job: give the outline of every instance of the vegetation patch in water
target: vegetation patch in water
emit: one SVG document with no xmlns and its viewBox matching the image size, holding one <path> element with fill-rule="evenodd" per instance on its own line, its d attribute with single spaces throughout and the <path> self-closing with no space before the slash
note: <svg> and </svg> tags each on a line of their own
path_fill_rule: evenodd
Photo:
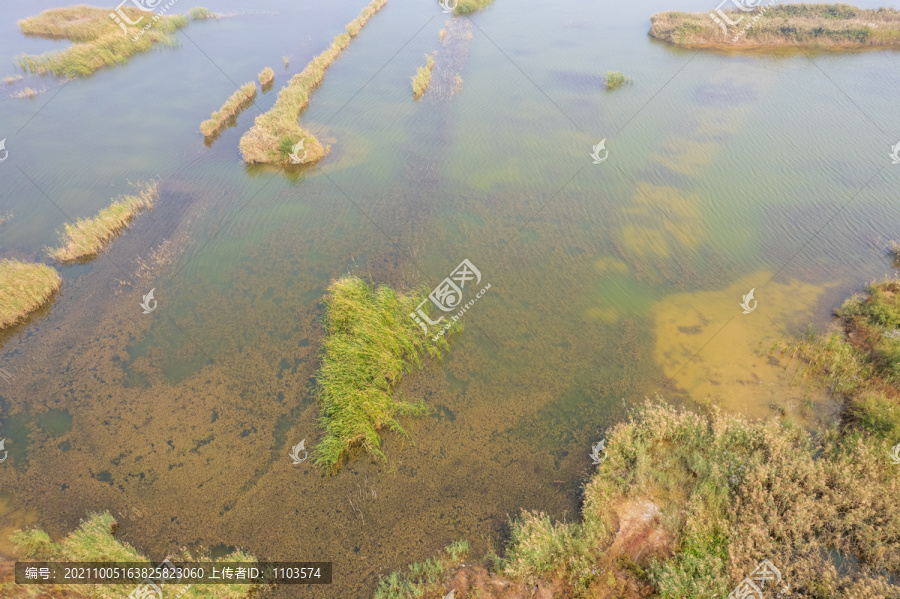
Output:
<svg viewBox="0 0 900 599">
<path fill-rule="evenodd" d="M 73 224 L 65 223 L 65 233 L 60 236 L 61 247 L 48 250 L 49 256 L 64 263 L 94 256 L 111 240 L 141 211 L 150 208 L 158 195 L 158 187 L 156 183 L 146 185 L 137 195 L 125 195 L 90 219 L 79 219 Z"/>
<path fill-rule="evenodd" d="M 421 355 L 439 357 L 442 349 L 448 348 L 446 340 L 425 335 L 410 315 L 424 298 L 418 293 L 398 295 L 388 286 L 371 286 L 357 277 L 347 276 L 332 282 L 325 298 L 325 322 L 326 334 L 318 377 L 318 397 L 321 413 L 320 422 L 325 432 L 324 437 L 316 446 L 316 464 L 333 468 L 344 453 L 355 445 L 386 459 L 380 448 L 379 430 L 385 428 L 406 434 L 398 419 L 402 416 L 426 414 L 427 410 L 422 401 L 410 402 L 394 397 L 392 389 L 413 366 L 422 368 Z"/>
<path fill-rule="evenodd" d="M 212 113 L 211 118 L 203 122 L 199 128 L 205 137 L 210 137 L 215 135 L 222 131 L 227 125 L 230 120 L 235 118 L 241 112 L 246 108 L 251 105 L 257 94 L 256 86 L 254 82 L 249 82 L 237 90 L 223 105 L 219 110 Z M 262 79 L 262 72 L 259 77 Z"/>
<path fill-rule="evenodd" d="M 454 10 L 454 14 L 459 15 L 465 15 L 474 13 L 479 11 L 491 4 L 494 0 L 460 0 Z"/>
<path fill-rule="evenodd" d="M 61 286 L 61 280 L 57 272 L 52 268 L 44 264 L 28 263 L 15 260 L 2 260 L 0 264 L 0 329 L 20 321 L 33 311 L 44 305 Z"/>
<path fill-rule="evenodd" d="M 426 54 L 426 65 L 423 67 L 419 67 L 416 74 L 412 79 L 412 86 L 415 100 L 420 99 L 425 92 L 431 79 L 432 73 L 434 66 L 434 57 Z"/>
<path fill-rule="evenodd" d="M 737 24 L 724 30 L 707 12 L 694 13 L 674 11 L 657 13 L 651 17 L 651 36 L 670 43 L 683 46 L 712 47 L 796 46 L 809 47 L 866 47 L 900 45 L 900 11 L 891 8 L 863 9 L 844 4 L 776 4 L 758 8 L 754 12 L 743 13 L 736 11 L 725 14 Z"/>
<path fill-rule="evenodd" d="M 52 542 L 48 534 L 40 529 L 17 530 L 9 539 L 15 544 L 17 555 L 29 559 L 50 561 L 111 562 L 144 562 L 150 567 L 159 565 L 152 562 L 132 546 L 119 540 L 115 536 L 118 524 L 108 512 L 89 514 L 76 530 L 57 543 Z M 70 585 L 39 584 L 18 585 L 13 582 L 2 582 L 0 586 L 0 595 L 7 597 L 63 597 L 72 596 L 102 599 L 128 596 L 138 585 L 134 583 L 106 585 L 78 585 L 78 595 L 72 595 Z M 258 589 L 258 585 L 248 584 L 191 585 L 169 581 L 166 588 L 179 588 L 178 596 L 187 599 L 235 599 L 254 596 Z M 257 561 L 253 556 L 241 551 L 236 551 L 225 557 L 216 559 L 216 564 L 233 563 L 253 563 Z M 186 552 L 170 558 L 173 562 L 207 565 L 211 562 L 206 558 L 196 559 Z"/>
<path fill-rule="evenodd" d="M 407 572 L 395 572 L 380 581 L 375 594 L 375 599 L 403 599 L 408 597 L 443 596 L 444 592 L 443 576 L 445 571 L 458 567 L 469 552 L 468 541 L 460 540 L 445 548 L 443 553 L 434 558 L 430 558 L 423 562 L 409 565 Z"/>
<path fill-rule="evenodd" d="M 128 20 L 137 24 L 132 26 L 123 18 L 117 23 L 110 15 L 110 9 L 80 5 L 71 7 L 45 10 L 37 16 L 19 20 L 19 26 L 24 34 L 52 39 L 68 39 L 74 42 L 72 46 L 63 50 L 50 52 L 39 55 L 23 55 L 16 58 L 18 64 L 27 71 L 38 74 L 52 73 L 59 76 L 77 77 L 90 75 L 100 68 L 124 63 L 133 55 L 147 51 L 157 44 L 176 46 L 178 41 L 170 34 L 189 23 L 189 19 L 183 15 L 163 16 L 152 15 L 135 7 L 123 6 L 118 9 Z"/>
<path fill-rule="evenodd" d="M 386 0 L 373 0 L 356 19 L 346 26 L 347 32 L 336 36 L 328 49 L 318 55 L 298 74 L 293 76 L 286 87 L 281 90 L 273 107 L 267 112 L 257 117 L 252 128 L 243 135 L 239 145 L 245 163 L 266 163 L 286 166 L 292 164 L 291 154 L 301 141 L 304 154 L 299 164 L 316 162 L 325 156 L 325 149 L 316 137 L 302 128 L 298 121 L 300 113 L 308 106 L 310 94 L 324 78 L 326 70 L 349 44 L 371 17 L 386 4 Z"/>
<path fill-rule="evenodd" d="M 219 14 L 216 13 L 208 9 L 201 7 L 196 7 L 188 10 L 187 16 L 192 20 L 199 20 L 214 19 L 219 18 Z"/>
<path fill-rule="evenodd" d="M 261 71 L 258 76 L 259 78 L 260 84 L 264 87 L 273 83 L 274 81 L 274 72 L 272 68 L 267 67 Z"/>
<path fill-rule="evenodd" d="M 624 85 L 629 82 L 629 79 L 622 73 L 618 71 L 609 71 L 604 78 L 604 82 L 608 89 L 616 89 Z"/>
</svg>

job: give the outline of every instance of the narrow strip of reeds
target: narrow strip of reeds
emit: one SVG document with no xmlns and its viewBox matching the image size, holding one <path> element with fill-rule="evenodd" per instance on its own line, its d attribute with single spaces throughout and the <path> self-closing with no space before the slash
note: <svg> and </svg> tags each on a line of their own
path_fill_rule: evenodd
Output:
<svg viewBox="0 0 900 599">
<path fill-rule="evenodd" d="M 325 149 L 316 137 L 303 129 L 299 123 L 299 115 L 308 105 L 311 92 L 324 78 L 326 70 L 373 15 L 386 4 L 386 0 L 372 0 L 359 17 L 347 25 L 347 32 L 337 35 L 328 49 L 318 55 L 299 73 L 293 76 L 286 87 L 282 88 L 273 107 L 267 112 L 257 117 L 252 128 L 243 135 L 239 145 L 245 163 L 266 163 L 282 165 L 291 165 L 290 155 L 294 146 L 302 140 L 304 144 L 305 156 L 304 163 L 316 162 L 325 155 Z"/>
<path fill-rule="evenodd" d="M 187 16 L 192 20 L 197 20 L 214 19 L 219 18 L 219 14 L 212 11 L 208 9 L 201 7 L 196 7 L 188 10 Z"/>
<path fill-rule="evenodd" d="M 494 0 L 459 0 L 453 14 L 460 15 L 465 15 L 474 13 L 483 9 L 492 3 Z"/>
<path fill-rule="evenodd" d="M 125 195 L 102 210 L 94 217 L 87 219 L 79 219 L 73 224 L 65 223 L 65 233 L 60 235 L 61 248 L 48 249 L 48 255 L 61 262 L 68 262 L 94 256 L 100 252 L 107 243 L 126 227 L 136 214 L 151 207 L 158 196 L 158 184 L 150 183 L 136 195 Z"/>
<path fill-rule="evenodd" d="M 426 54 L 426 65 L 423 67 L 419 67 L 416 74 L 412 79 L 412 87 L 414 94 L 414 99 L 418 100 L 423 96 L 430 82 L 434 65 L 434 57 Z"/>
<path fill-rule="evenodd" d="M 251 105 L 257 94 L 256 86 L 254 82 L 249 82 L 237 90 L 223 105 L 219 110 L 212 113 L 211 118 L 203 122 L 199 128 L 205 137 L 210 137 L 215 135 L 222 131 L 227 125 L 230 119 L 234 118 L 247 107 Z M 259 77 L 262 78 L 262 72 Z"/>
<path fill-rule="evenodd" d="M 52 268 L 43 264 L 22 262 L 15 260 L 2 260 L 0 264 L 0 328 L 15 324 L 46 303 L 59 288 L 61 284 L 61 280 L 57 272 Z"/>
<path fill-rule="evenodd" d="M 258 77 L 261 85 L 265 86 L 269 85 L 273 83 L 275 77 L 273 69 L 267 66 L 264 70 L 259 73 Z"/>
</svg>

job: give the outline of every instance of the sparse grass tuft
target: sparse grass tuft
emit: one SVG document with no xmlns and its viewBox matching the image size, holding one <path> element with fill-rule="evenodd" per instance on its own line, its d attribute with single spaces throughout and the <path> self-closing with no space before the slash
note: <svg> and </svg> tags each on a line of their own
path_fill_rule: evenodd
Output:
<svg viewBox="0 0 900 599">
<path fill-rule="evenodd" d="M 469 549 L 468 541 L 459 540 L 444 549 L 444 553 L 423 562 L 408 565 L 408 572 L 395 572 L 380 580 L 375 595 L 375 599 L 418 599 L 427 594 L 443 595 L 443 589 L 441 583 L 443 575 L 446 571 L 459 565 L 468 553 Z"/>
<path fill-rule="evenodd" d="M 298 121 L 300 113 L 308 106 L 310 94 L 324 78 L 326 70 L 349 44 L 370 18 L 386 4 L 386 0 L 372 0 L 359 17 L 346 26 L 347 32 L 337 35 L 328 49 L 318 55 L 298 74 L 293 76 L 286 87 L 280 91 L 273 107 L 267 112 L 257 117 L 252 128 L 243 135 L 239 145 L 245 163 L 266 163 L 286 166 L 291 164 L 289 155 L 292 147 L 302 139 L 306 156 L 305 163 L 316 162 L 325 156 L 325 149 L 315 137 L 301 127 Z"/>
<path fill-rule="evenodd" d="M 412 86 L 414 94 L 414 99 L 419 100 L 425 92 L 431 79 L 434 66 L 434 58 L 430 55 L 426 55 L 426 65 L 419 68 L 416 74 L 412 79 Z"/>
<path fill-rule="evenodd" d="M 18 64 L 24 69 L 37 74 L 52 73 L 59 76 L 75 77 L 88 76 L 103 67 L 125 63 L 132 55 L 148 51 L 156 44 L 175 46 L 178 41 L 170 34 L 188 24 L 189 20 L 183 15 L 162 15 L 156 20 L 136 7 L 124 6 L 120 9 L 135 25 L 129 25 L 123 21 L 124 29 L 111 18 L 109 9 L 80 5 L 71 7 L 46 10 L 35 17 L 30 17 L 19 21 L 20 29 L 27 35 L 56 39 L 69 39 L 75 44 L 63 50 L 50 52 L 36 56 L 24 55 L 17 57 Z M 143 25 L 150 25 L 148 29 L 143 29 Z"/>
<path fill-rule="evenodd" d="M 2 260 L 0 264 L 0 329 L 16 323 L 47 302 L 61 286 L 61 280 L 57 272 L 52 268 L 43 264 L 28 263 L 15 260 Z"/>
<path fill-rule="evenodd" d="M 31 99 L 38 95 L 40 92 L 29 87 L 26 87 L 12 95 L 18 99 L 26 98 Z"/>
<path fill-rule="evenodd" d="M 423 414 L 428 411 L 422 402 L 409 402 L 393 397 L 391 390 L 413 366 L 422 368 L 421 355 L 439 357 L 442 349 L 449 347 L 442 336 L 436 341 L 424 334 L 410 315 L 423 298 L 417 293 L 399 296 L 388 286 L 372 287 L 357 277 L 347 276 L 332 282 L 325 299 L 325 325 L 327 336 L 323 348 L 317 388 L 324 437 L 316 446 L 316 464 L 333 468 L 345 452 L 357 445 L 385 459 L 378 431 L 385 428 L 406 434 L 398 419 L 402 416 Z"/>
<path fill-rule="evenodd" d="M 21 75 L 16 75 L 14 76 L 10 76 L 4 77 L 4 81 L 7 85 L 11 85 L 20 80 L 23 78 Z"/>
<path fill-rule="evenodd" d="M 246 108 L 251 105 L 257 94 L 256 86 L 254 82 L 249 82 L 236 91 L 223 105 L 219 110 L 212 113 L 211 118 L 203 122 L 199 128 L 205 137 L 210 137 L 215 135 L 222 131 L 227 125 L 230 120 L 235 118 L 241 112 Z M 261 80 L 265 71 L 259 75 Z"/>
<path fill-rule="evenodd" d="M 196 7 L 189 10 L 187 14 L 188 18 L 192 20 L 198 20 L 213 19 L 220 18 L 218 14 L 208 9 L 201 7 Z"/>
<path fill-rule="evenodd" d="M 55 249 L 48 249 L 49 256 L 59 261 L 68 262 L 94 256 L 128 224 L 137 213 L 152 206 L 154 201 L 158 196 L 158 186 L 154 183 L 148 185 L 137 195 L 126 195 L 100 211 L 95 217 L 88 219 L 78 219 L 75 224 L 65 224 L 65 233 L 59 238 L 63 245 Z"/>
<path fill-rule="evenodd" d="M 264 87 L 273 83 L 275 78 L 274 71 L 269 67 L 267 67 L 261 71 L 258 76 L 261 86 Z"/>
</svg>

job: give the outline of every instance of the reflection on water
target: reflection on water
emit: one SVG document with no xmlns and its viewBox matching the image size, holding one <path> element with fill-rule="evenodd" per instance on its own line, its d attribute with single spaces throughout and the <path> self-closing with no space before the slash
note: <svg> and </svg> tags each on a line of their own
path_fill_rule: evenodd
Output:
<svg viewBox="0 0 900 599">
<path fill-rule="evenodd" d="M 318 170 L 243 166 L 236 143 L 258 112 L 252 106 L 208 148 L 195 129 L 234 87 L 289 54 L 292 64 L 275 83 L 281 87 L 360 10 L 355 1 L 341 0 L 326 7 L 273 0 L 271 10 L 191 26 L 192 42 L 67 85 L 16 138 L 4 169 L 3 210 L 17 216 L 0 237 L 0 256 L 40 260 L 62 222 L 94 213 L 135 179 L 160 178 L 160 200 L 90 265 L 62 268 L 65 284 L 54 304 L 1 338 L 0 366 L 16 377 L 0 380 L 0 431 L 11 457 L 0 468 L 0 554 L 9 555 L 4 532 L 33 522 L 58 535 L 71 530 L 88 511 L 110 509 L 124 538 L 155 558 L 184 545 L 219 552 L 238 546 L 264 559 L 333 560 L 337 577 L 327 597 L 368 597 L 379 574 L 423 558 L 462 536 L 479 552 L 496 548 L 509 516 L 524 508 L 575 518 L 580 481 L 590 472 L 589 447 L 633 405 L 652 393 L 769 418 L 773 404 L 799 418 L 829 420 L 833 403 L 801 386 L 765 353 L 780 336 L 797 332 L 888 266 L 873 248 L 896 229 L 898 171 L 884 171 L 849 205 L 886 153 L 838 84 L 853 92 L 856 73 L 890 72 L 886 53 L 823 57 L 831 82 L 803 56 L 693 55 L 646 40 L 649 13 L 699 4 L 593 6 L 566 0 L 532 11 L 501 0 L 471 21 L 454 21 L 441 42 L 445 16 L 428 3 L 392 0 L 332 67 L 302 118 L 332 148 Z M 319 434 L 314 388 L 322 339 L 322 295 L 330 280 L 348 272 L 402 289 L 434 287 L 464 257 L 476 264 L 493 289 L 468 312 L 447 356 L 406 377 L 397 393 L 426 401 L 432 416 L 405 421 L 410 436 L 384 434 L 387 464 L 354 451 L 334 478 L 289 460 L 290 446 Z M 877 121 L 891 117 L 900 81 L 886 76 L 856 100 Z M 412 100 L 409 80 L 426 53 L 438 51 L 432 87 L 420 103 Z M 5 131 L 20 128 L 32 114 L 2 98 Z M 599 77 L 607 70 L 623 70 L 635 83 L 607 94 Z M 601 165 L 590 165 L 589 148 L 606 136 L 611 156 Z M 39 52 L 28 43 L 2 37 L 0 53 Z M 142 315 L 138 302 L 153 287 L 159 304 L 153 314 Z M 0 17 L 8 24 L 37 10 L 3 6 Z M 755 287 L 758 309 L 743 316 L 737 303 Z M 237 12 L 238 0 L 213 0 L 211 10 Z M 275 102 L 272 93 L 257 97 L 259 111 Z"/>
</svg>

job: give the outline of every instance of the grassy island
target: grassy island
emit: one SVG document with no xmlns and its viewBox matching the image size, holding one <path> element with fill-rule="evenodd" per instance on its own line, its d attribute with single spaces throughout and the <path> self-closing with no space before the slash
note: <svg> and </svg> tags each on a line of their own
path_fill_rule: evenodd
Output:
<svg viewBox="0 0 900 599">
<path fill-rule="evenodd" d="M 298 121 L 300 114 L 308 105 L 311 92 L 324 78 L 326 70 L 349 44 L 373 15 L 386 5 L 386 0 L 373 0 L 356 19 L 346 26 L 346 32 L 335 37 L 329 48 L 315 57 L 300 73 L 293 76 L 286 87 L 280 91 L 273 107 L 267 112 L 257 117 L 252 128 L 243 135 L 239 145 L 245 163 L 266 163 L 285 166 L 292 164 L 290 156 L 295 146 L 302 140 L 305 154 L 301 163 L 313 163 L 325 156 L 325 149 L 316 137 L 302 128 Z"/>
<path fill-rule="evenodd" d="M 57 272 L 52 268 L 43 264 L 21 262 L 16 260 L 2 260 L 0 264 L 0 329 L 16 323 L 46 303 L 61 286 L 61 280 Z"/>
<path fill-rule="evenodd" d="M 871 285 L 867 295 L 850 299 L 839 311 L 842 331 L 774 345 L 770 358 L 796 366 L 800 378 L 825 387 L 844 400 L 844 414 L 838 427 L 812 435 L 785 416 L 757 422 L 716 410 L 696 413 L 651 401 L 606 434 L 605 458 L 585 486 L 581 522 L 554 522 L 545 514 L 525 511 L 511 523 L 511 535 L 503 553 L 465 566 L 451 545 L 445 554 L 384 578 L 375 595 L 377 599 L 438 599 L 454 588 L 456 599 L 530 596 L 564 598 L 655 597 L 669 599 L 696 599 L 728 596 L 765 558 L 780 571 L 782 583 L 765 587 L 768 598 L 790 586 L 787 597 L 893 597 L 900 568 L 900 480 L 890 447 L 900 441 L 900 279 Z"/>
<path fill-rule="evenodd" d="M 115 538 L 117 523 L 108 512 L 90 514 L 72 533 L 57 543 L 53 542 L 47 533 L 38 529 L 18 530 L 9 539 L 16 547 L 16 552 L 21 559 L 53 561 L 112 562 L 134 562 L 145 563 L 150 567 L 159 566 L 131 546 Z M 42 597 L 85 597 L 104 599 L 127 597 L 141 583 L 95 585 L 77 585 L 75 594 L 71 585 L 40 584 L 18 585 L 12 580 L 0 579 L 0 595 L 7 597 L 35 598 Z M 165 595 L 185 599 L 236 599 L 253 596 L 258 590 L 258 584 L 238 584 L 192 585 L 171 580 L 166 582 Z M 215 560 L 216 564 L 231 563 L 254 563 L 258 560 L 243 551 L 236 551 L 226 557 Z M 211 560 L 204 558 L 196 559 L 186 552 L 170 557 L 172 562 L 182 565 L 186 563 L 208 565 Z"/>
<path fill-rule="evenodd" d="M 251 105 L 257 94 L 256 86 L 254 82 L 249 82 L 237 90 L 223 105 L 219 110 L 212 113 L 211 118 L 201 123 L 200 130 L 206 138 L 216 135 L 226 128 L 229 122 L 233 119 L 246 108 Z M 262 79 L 262 73 L 259 78 Z"/>
<path fill-rule="evenodd" d="M 460 0 L 454 10 L 454 14 L 459 15 L 465 15 L 474 13 L 479 11 L 491 4 L 494 0 Z"/>
<path fill-rule="evenodd" d="M 182 15 L 155 15 L 132 6 L 122 6 L 118 10 L 125 18 L 117 15 L 118 22 L 109 16 L 117 13 L 111 9 L 78 5 L 71 7 L 45 10 L 37 16 L 18 21 L 23 34 L 52 39 L 67 39 L 75 43 L 66 49 L 37 55 L 23 55 L 16 58 L 18 64 L 27 71 L 38 74 L 52 73 L 59 76 L 76 77 L 89 76 L 98 69 L 116 64 L 123 64 L 133 55 L 149 51 L 155 45 L 177 45 L 177 41 L 171 34 L 189 23 L 189 19 Z M 205 9 L 193 9 L 201 14 L 210 13 Z"/>
<path fill-rule="evenodd" d="M 388 286 L 371 286 L 357 277 L 348 276 L 332 282 L 325 299 L 325 322 L 326 334 L 318 377 L 318 394 L 324 438 L 316 445 L 316 464 L 333 468 L 347 450 L 357 445 L 383 458 L 378 431 L 385 428 L 405 434 L 398 418 L 402 416 L 425 414 L 427 408 L 420 402 L 407 402 L 394 397 L 390 391 L 413 366 L 421 368 L 421 358 L 424 353 L 436 358 L 448 345 L 442 336 L 436 341 L 425 335 L 410 315 L 424 298 L 420 294 L 398 295 Z"/>
<path fill-rule="evenodd" d="M 258 76 L 260 83 L 263 87 L 270 85 L 274 82 L 275 75 L 273 69 L 269 67 L 267 67 L 260 72 Z"/>
<path fill-rule="evenodd" d="M 65 233 L 60 236 L 61 247 L 48 250 L 49 256 L 61 262 L 68 262 L 91 257 L 99 253 L 107 243 L 126 227 L 136 214 L 151 207 L 158 196 L 158 186 L 154 183 L 148 185 L 136 195 L 123 196 L 99 212 L 95 217 L 88 219 L 79 219 L 73 224 L 65 223 Z"/>
<path fill-rule="evenodd" d="M 861 9 L 845 4 L 774 4 L 756 7 L 752 12 L 725 11 L 727 18 L 737 24 L 731 25 L 720 19 L 721 25 L 716 23 L 709 12 L 693 13 L 672 11 L 654 14 L 651 18 L 650 36 L 676 45 L 692 47 L 771 47 L 784 46 L 815 47 L 880 47 L 900 45 L 900 11 L 891 8 Z"/>
<path fill-rule="evenodd" d="M 426 54 L 426 63 L 424 67 L 419 67 L 416 74 L 412 79 L 412 86 L 415 100 L 420 99 L 424 94 L 431 79 L 434 66 L 434 57 Z"/>
</svg>

